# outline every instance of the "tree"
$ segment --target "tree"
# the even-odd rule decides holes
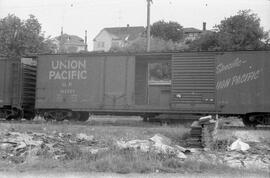
[[[208,34],[204,34],[198,39],[194,41],[190,44],[191,49],[208,50],[254,50],[265,49],[265,43],[269,38],[268,33],[263,30],[263,27],[260,26],[260,18],[249,10],[242,10],[237,13],[237,15],[232,16],[221,21],[220,24],[215,26],[215,32],[208,32]]]
[[[162,39],[166,41],[168,41],[170,40],[174,42],[179,42],[182,38],[183,40],[183,28],[179,23],[170,21],[168,22],[166,22],[162,20],[155,22],[151,27],[151,35],[154,37]]]
[[[31,14],[27,20],[22,20],[14,15],[10,15],[0,20],[0,51],[2,55],[5,55],[11,58],[18,58],[24,55],[36,53],[51,52],[50,48],[49,48],[51,41],[50,39],[45,39],[41,31],[41,26],[37,19]]]
[[[261,47],[262,45],[262,40],[266,37],[266,33],[264,32],[263,27],[260,26],[260,18],[249,10],[241,10],[243,11],[239,11],[237,15],[226,18],[218,25],[216,27],[218,31],[219,44],[222,50],[223,49],[241,50],[252,49],[257,49]]]
[[[189,42],[189,50],[204,51],[213,51],[220,50],[218,38],[218,34],[215,32],[205,32],[201,34],[200,38],[197,39],[193,41]]]

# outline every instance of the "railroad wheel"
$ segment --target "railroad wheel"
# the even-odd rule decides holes
[[[6,120],[12,120],[12,119],[16,120],[21,118],[22,117],[22,113],[21,110],[17,109],[18,108],[14,108],[10,111],[7,111]]]
[[[257,124],[264,125],[270,125],[270,115],[268,114],[259,114],[261,115],[256,115],[256,120]]]
[[[243,124],[247,127],[256,127],[259,123],[257,121],[255,116],[250,115],[246,115],[242,117]]]
[[[87,121],[89,118],[89,113],[84,111],[79,112],[80,114],[79,121]]]

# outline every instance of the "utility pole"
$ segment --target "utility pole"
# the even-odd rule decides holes
[[[60,39],[59,48],[59,52],[62,53],[64,52],[64,47],[63,46],[64,42],[63,35],[63,27],[61,27],[61,32]]]
[[[85,30],[85,41],[84,39],[85,47],[85,51],[88,51],[87,47],[88,49],[87,42],[87,30]]]
[[[147,0],[147,52],[151,51],[150,50],[150,8],[152,1],[153,0]]]

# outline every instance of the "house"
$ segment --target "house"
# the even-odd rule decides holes
[[[207,31],[206,28],[206,22],[203,22],[203,29],[201,30],[191,27],[187,28],[183,28],[184,38],[185,41],[192,41],[200,37],[201,34]]]
[[[74,53],[82,51],[86,51],[87,49],[87,45],[84,40],[84,39],[75,35],[63,34],[61,31],[61,35],[54,38],[53,42],[56,44],[57,48],[56,53]]]
[[[142,26],[137,26],[131,27],[128,25],[125,27],[120,27],[106,28],[102,29],[94,39],[93,42],[93,51],[104,51],[106,52],[113,48],[120,48],[124,47],[131,42],[139,37],[145,32],[145,28]]]
[[[187,28],[183,28],[184,37],[185,41],[192,41],[199,37],[202,32],[203,31],[198,29],[191,27]]]

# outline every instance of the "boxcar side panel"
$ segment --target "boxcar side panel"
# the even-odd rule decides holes
[[[135,104],[138,105],[146,105],[147,103],[147,73],[148,65],[146,60],[137,60],[136,58],[135,69],[136,70],[135,77]]]
[[[132,96],[134,92],[134,57],[130,56],[108,56],[105,60],[104,81],[104,100],[103,98],[104,104],[104,108],[109,109],[123,109],[127,108],[132,105],[133,105],[133,96]]]
[[[82,109],[92,107],[98,107],[102,104],[101,101],[101,95],[100,93],[102,90],[100,86],[102,76],[103,66],[104,61],[102,57],[96,57],[90,58],[65,55],[50,55],[46,56],[41,56],[38,58],[37,77],[37,89],[36,108],[61,108],[66,109],[78,108]]]
[[[217,59],[217,68],[216,66],[217,81],[216,90],[217,88],[218,105],[223,113],[240,114],[250,113],[255,112],[270,112],[270,93],[269,95],[270,87],[269,77],[270,73],[270,52],[262,51],[245,52],[228,52],[218,56]]]
[[[108,56],[96,55],[98,56],[91,55],[87,56],[73,55],[47,55],[38,57],[37,84],[37,91],[36,108],[41,109],[64,109],[96,111],[101,111],[105,109],[122,109],[133,104],[134,82],[134,61],[133,57],[121,56]]]

